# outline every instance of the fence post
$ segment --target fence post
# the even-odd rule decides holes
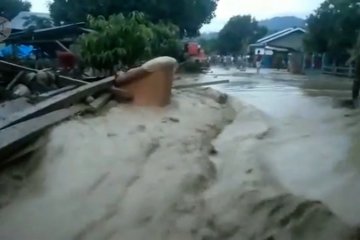
[[[336,66],[336,62],[337,61],[333,60],[332,67],[332,71],[335,76],[337,71]]]
[[[309,68],[314,69],[315,69],[315,53],[312,53],[311,58],[311,67]]]
[[[302,54],[302,66],[301,73],[304,73],[306,68],[306,54],[304,51]]]
[[[350,77],[352,77],[353,69],[353,68],[352,64],[350,64],[348,72],[348,77],[352,78]]]
[[[321,69],[323,73],[325,70],[326,57],[326,53],[323,53],[322,56]]]

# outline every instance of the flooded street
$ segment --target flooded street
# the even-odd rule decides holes
[[[236,240],[315,240],[354,240],[358,233],[356,227],[360,222],[358,200],[360,196],[359,131],[359,111],[340,107],[343,98],[347,96],[347,82],[341,83],[342,90],[338,91],[338,83],[322,79],[314,81],[304,76],[292,76],[282,72],[265,72],[261,75],[230,70],[214,69],[212,73],[200,75],[184,75],[178,80],[183,83],[230,79],[230,84],[217,85],[213,88],[231,95],[225,102],[218,90],[197,88],[173,91],[172,102],[167,108],[145,108],[113,103],[101,116],[82,117],[65,122],[54,128],[42,139],[47,144],[30,160],[36,163],[28,177],[18,183],[20,190],[4,201],[5,193],[1,194],[0,223],[0,239],[13,240],[23,239],[54,240],[72,239],[77,240]],[[14,189],[8,183],[0,178],[0,189]]]
[[[262,162],[283,187],[297,195],[322,201],[349,224],[360,224],[360,209],[358,202],[360,195],[360,141],[359,136],[360,118],[359,111],[336,107],[337,103],[350,97],[350,92],[341,90],[349,89],[350,83],[345,79],[332,80],[331,77],[321,76],[322,79],[302,76],[293,76],[285,74],[273,74],[264,72],[262,77],[254,75],[242,77],[223,74],[217,78],[231,79],[231,84],[218,86],[219,89],[237,98],[254,106],[265,114],[271,126],[271,131],[257,150],[262,153]],[[333,87],[334,83],[341,86]]]

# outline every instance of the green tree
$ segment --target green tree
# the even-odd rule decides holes
[[[179,28],[175,25],[168,23],[160,22],[156,24],[149,22],[148,25],[153,32],[153,39],[151,43],[151,57],[165,56],[169,56],[173,57],[177,59],[182,58],[183,53],[183,49],[181,41],[179,39]]]
[[[153,56],[168,55],[173,56],[178,53],[180,45],[178,39],[178,30],[176,26],[164,23],[154,24],[147,19],[142,13],[134,12],[125,17],[123,14],[114,15],[110,16],[107,21],[104,17],[89,17],[89,27],[95,31],[85,35],[79,39],[80,53],[85,65],[93,67],[97,69],[113,70],[114,66],[120,64],[125,67],[132,67],[138,63],[147,59]]]
[[[19,12],[24,11],[29,11],[31,7],[31,5],[29,1],[19,0],[1,0],[0,3],[0,16],[4,17],[10,20],[14,18]]]
[[[163,21],[170,22],[178,26],[181,34],[191,36],[197,35],[199,30],[203,24],[209,23],[214,16],[218,0],[142,0],[103,0],[99,1],[91,0],[54,0],[50,5],[50,12],[56,24],[86,21],[87,15],[108,17],[111,15],[120,13],[127,14],[133,11],[137,11],[145,13],[151,21],[156,22]]]
[[[242,54],[246,51],[248,44],[249,44],[266,35],[267,29],[258,25],[258,23],[252,16],[248,15],[241,16],[235,16],[230,19],[219,33],[218,42],[218,49],[221,54]]]
[[[338,57],[348,52],[354,45],[357,38],[357,34],[360,29],[360,2],[357,0],[327,0],[322,3],[320,7],[312,14],[307,18],[308,33],[305,39],[307,50],[320,53],[328,52],[333,57]]]
[[[348,63],[355,63],[355,68],[356,72],[353,84],[353,92],[352,96],[354,100],[357,100],[359,96],[360,82],[360,37],[358,37],[360,26],[360,2],[357,0],[327,0],[320,5],[320,7],[307,19],[308,29],[308,34],[306,35],[305,42],[307,50],[320,53],[326,53],[332,57],[333,61],[339,60],[343,62],[350,57]]]
[[[206,54],[210,54],[217,53],[218,51],[218,42],[217,38],[209,39],[200,38],[199,43],[204,50]]]

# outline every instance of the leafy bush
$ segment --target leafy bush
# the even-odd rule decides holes
[[[182,44],[178,38],[179,34],[179,30],[177,26],[173,25],[173,24],[161,22],[157,24],[149,24],[154,34],[154,38],[152,44],[152,57],[163,56],[170,56],[178,59],[182,57],[183,53],[183,49]]]
[[[121,14],[110,16],[108,20],[103,17],[89,17],[89,27],[96,31],[82,36],[79,41],[80,45],[80,54],[85,64],[100,69],[112,69],[115,65],[120,64],[129,66],[134,65],[136,61],[149,56],[151,50],[148,43],[153,39],[153,33],[144,23],[145,19],[143,15],[139,13],[134,13],[127,17]]]
[[[178,31],[177,27],[171,24],[161,23],[155,24],[151,22],[141,13],[137,12],[133,12],[128,17],[121,14],[110,16],[108,20],[103,17],[89,17],[89,27],[95,31],[82,36],[79,40],[80,54],[85,65],[100,69],[113,70],[114,66],[119,64],[124,67],[132,67],[136,64],[149,58],[155,56],[167,55],[176,57],[181,51],[181,45],[178,39]]]

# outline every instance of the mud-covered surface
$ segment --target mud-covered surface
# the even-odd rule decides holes
[[[322,201],[347,223],[355,226],[360,223],[360,208],[357,201],[360,197],[360,184],[359,164],[360,156],[360,110],[351,108],[349,104],[351,95],[351,80],[344,78],[337,78],[326,75],[319,75],[295,76],[284,73],[276,74],[276,71],[269,74],[264,73],[264,76],[257,76],[230,78],[232,82],[228,85],[218,86],[219,89],[228,93],[234,97],[255,107],[263,113],[271,129],[271,133],[261,144],[257,152],[262,153],[262,161],[269,172],[286,190],[309,199]]]
[[[35,155],[29,164],[15,167],[15,172],[20,172],[21,179],[7,172],[0,175],[0,186],[8,188],[7,194],[0,194],[0,200],[6,198],[0,210],[0,239],[12,240],[25,239],[64,239],[181,240],[193,239],[212,240],[270,240],[357,239],[357,218],[360,214],[356,205],[358,189],[357,171],[358,145],[354,139],[359,117],[356,111],[340,108],[333,108],[333,100],[327,97],[310,97],[300,89],[300,84],[288,84],[287,75],[282,73],[280,80],[274,80],[271,74],[264,76],[224,72],[195,76],[200,81],[225,78],[231,78],[231,84],[217,87],[233,96],[224,105],[222,96],[217,91],[193,89],[174,92],[172,104],[167,109],[153,109],[114,105],[98,117],[76,119],[63,123],[50,131],[44,148]],[[188,76],[178,81],[188,81]]]

